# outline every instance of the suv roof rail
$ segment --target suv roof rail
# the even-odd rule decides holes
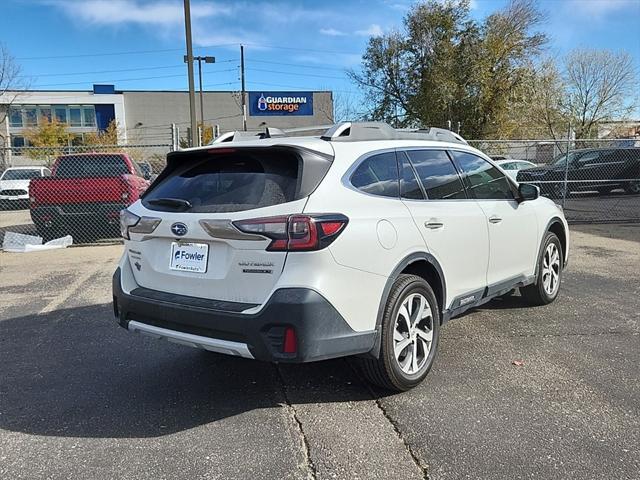
[[[266,126],[264,131],[257,132],[235,131],[224,133],[213,140],[211,144],[281,137],[296,136],[288,134],[309,131],[318,131],[327,129],[319,138],[328,141],[351,142],[373,140],[423,140],[438,141],[467,144],[463,137],[447,129],[433,127],[414,129],[395,129],[386,123],[382,122],[343,122],[332,125],[323,125],[299,127],[286,129],[280,129]]]
[[[334,141],[349,142],[371,140],[397,140],[401,139],[412,140],[421,140],[442,141],[466,144],[468,143],[459,135],[449,130],[433,127],[421,129],[395,129],[386,123],[382,122],[342,122],[333,126],[324,133],[321,138],[328,141]]]
[[[210,142],[210,144],[215,144],[228,142],[253,140],[260,139],[280,137],[287,137],[286,132],[280,129],[272,127],[266,127],[263,132],[235,131],[227,132],[220,135]]]

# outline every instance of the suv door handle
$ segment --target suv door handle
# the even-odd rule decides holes
[[[431,229],[439,229],[443,227],[444,225],[443,223],[435,221],[428,221],[424,224],[426,228]]]
[[[489,222],[495,224],[500,223],[502,220],[503,219],[495,215],[494,215],[489,218]]]

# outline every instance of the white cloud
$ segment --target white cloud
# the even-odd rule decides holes
[[[570,0],[567,5],[568,9],[572,12],[587,16],[603,17],[613,12],[617,12],[626,8],[638,8],[638,0]]]
[[[369,37],[372,36],[382,36],[383,34],[383,30],[381,26],[377,24],[372,24],[366,29],[362,30],[358,30],[354,32],[356,35]]]
[[[329,36],[343,36],[348,35],[344,32],[340,31],[333,28],[321,28],[319,31],[321,34]]]
[[[166,0],[150,2],[138,0],[52,0],[45,3],[61,9],[69,16],[90,24],[107,25],[114,25],[128,23],[146,25],[171,25],[183,23],[183,4]],[[215,16],[231,14],[232,8],[208,2],[206,3],[193,3],[191,10],[192,21]]]

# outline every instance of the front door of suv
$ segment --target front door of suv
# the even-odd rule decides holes
[[[487,280],[490,291],[498,290],[512,280],[533,275],[536,263],[539,239],[535,208],[532,202],[518,202],[516,198],[517,192],[516,188],[499,169],[480,156],[468,152],[458,151],[450,151],[458,168],[462,173],[469,195],[476,199],[477,203],[484,212],[489,232],[490,253]]]
[[[475,200],[468,199],[461,179],[446,151],[434,149],[398,150],[397,155],[401,180],[401,195],[425,241],[428,250],[442,266],[447,287],[447,307],[454,308],[478,300],[486,286],[486,273],[489,260],[489,243],[487,221],[484,213]],[[452,299],[458,299],[454,305],[450,303]]]

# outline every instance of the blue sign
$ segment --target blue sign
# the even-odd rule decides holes
[[[279,116],[300,115],[313,116],[313,92],[249,92],[249,112],[250,116]]]

